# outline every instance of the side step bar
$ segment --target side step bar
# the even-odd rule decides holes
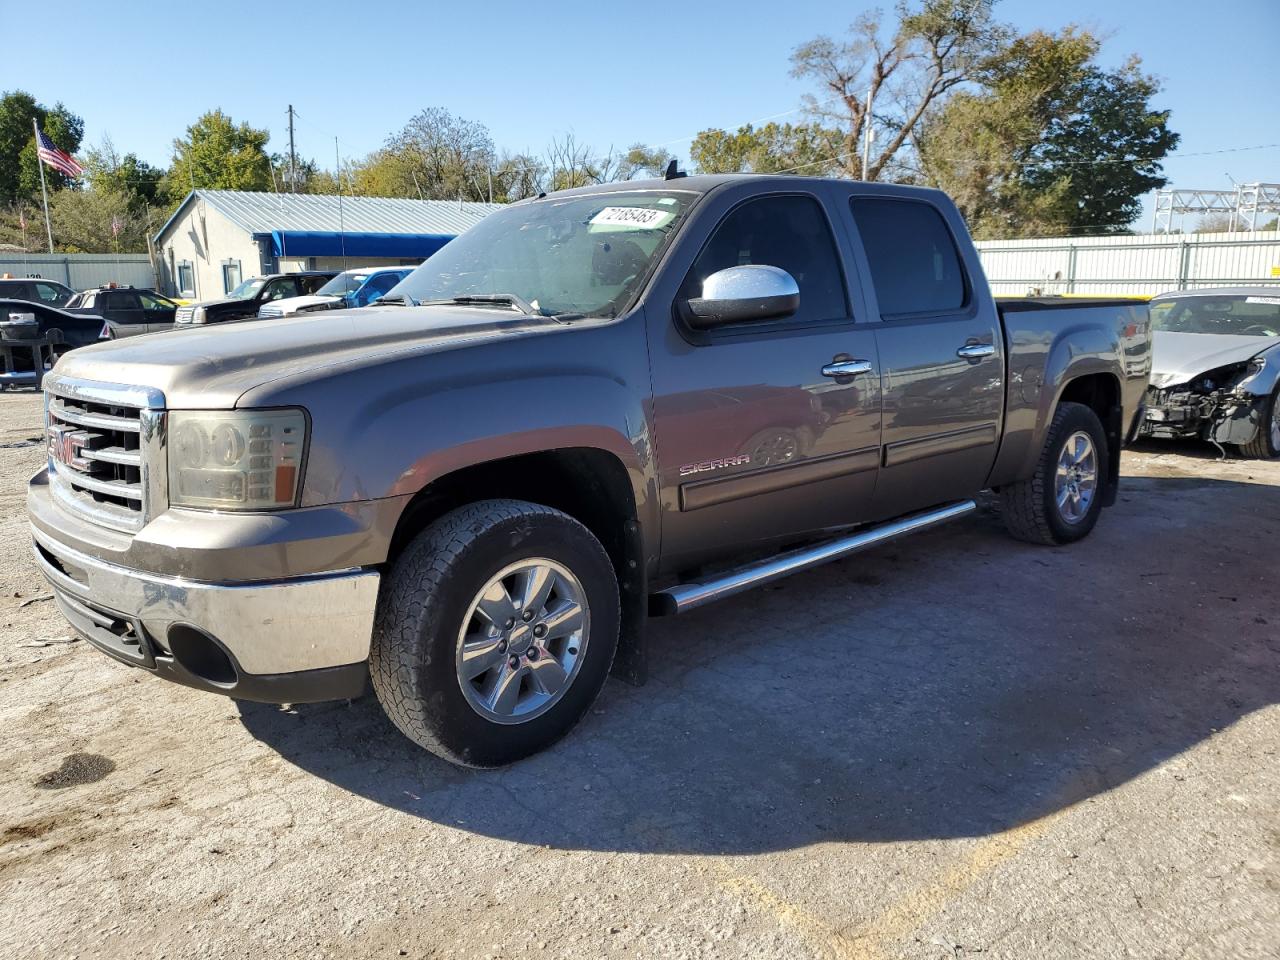
[[[654,594],[650,597],[650,615],[665,616],[683,613],[710,603],[780,579],[791,574],[835,560],[908,534],[918,532],[971,513],[977,508],[974,500],[966,500],[911,515],[813,546],[799,549],[755,563],[704,582],[680,584]]]

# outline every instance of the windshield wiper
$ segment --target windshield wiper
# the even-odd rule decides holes
[[[384,296],[376,300],[376,304],[393,304],[397,303],[403,305],[417,306],[421,303],[407,294],[392,296]]]
[[[426,305],[435,304],[490,305],[505,305],[526,315],[541,316],[542,312],[517,295],[511,294],[495,293],[497,294],[470,294],[421,302]]]

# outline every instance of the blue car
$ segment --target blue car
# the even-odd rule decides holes
[[[385,294],[413,271],[414,267],[356,268],[339,273],[311,295],[293,297],[271,301],[261,307],[258,312],[258,318],[274,318],[300,313],[367,306]]]

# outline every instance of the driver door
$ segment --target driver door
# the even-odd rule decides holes
[[[819,197],[800,191],[790,194],[756,195],[728,209],[707,236],[665,314],[659,309],[649,317],[653,387],[653,435],[664,511],[663,536],[664,572],[675,573],[711,560],[858,521],[870,508],[880,462],[881,403],[878,361],[874,331],[854,316],[846,286],[843,252]],[[719,270],[748,264],[778,266],[795,278],[800,291],[799,311],[783,320],[740,323],[708,331],[691,331],[680,319],[682,303],[701,295],[703,281]],[[863,360],[861,375],[836,376],[831,364]],[[692,226],[683,243],[698,243]]]

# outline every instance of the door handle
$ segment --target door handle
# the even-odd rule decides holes
[[[994,355],[995,349],[993,344],[970,343],[961,347],[956,351],[956,355],[962,359],[971,360],[979,360]]]
[[[822,375],[826,377],[841,378],[871,373],[873,369],[871,361],[856,359],[830,362],[821,368]]]

